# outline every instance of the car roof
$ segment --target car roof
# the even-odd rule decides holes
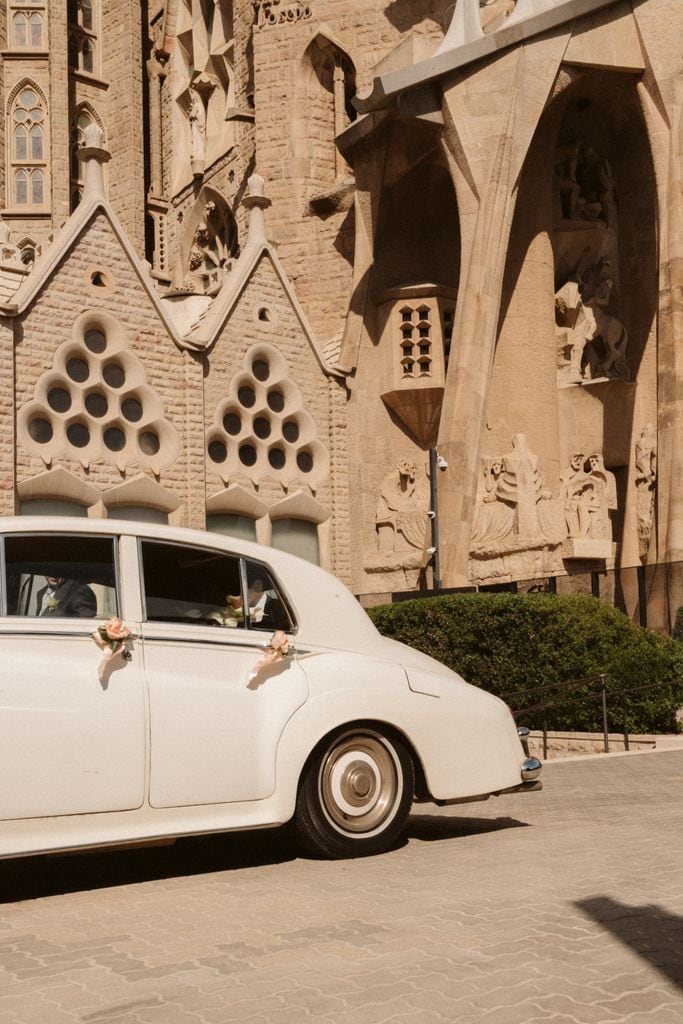
[[[137,521],[55,516],[0,517],[0,535],[12,533],[70,533],[113,536],[128,536],[207,547],[266,563],[280,580],[294,607],[302,634],[308,642],[362,652],[377,651],[379,636],[371,620],[345,585],[336,577],[310,562],[284,551],[227,535],[186,528]]]

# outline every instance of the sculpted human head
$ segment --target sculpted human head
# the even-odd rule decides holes
[[[416,465],[408,459],[401,459],[398,464],[398,470],[399,476],[402,480],[405,479],[412,483],[415,479],[416,475]]]

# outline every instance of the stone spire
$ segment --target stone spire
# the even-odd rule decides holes
[[[84,178],[83,201],[106,199],[104,184],[103,165],[110,160],[110,153],[102,146],[103,134],[101,127],[92,121],[84,131],[84,145],[77,150],[78,159],[82,162],[84,169]]]
[[[248,236],[245,248],[253,248],[267,243],[264,211],[271,206],[271,200],[264,195],[265,179],[258,174],[254,174],[248,180],[249,193],[244,197],[243,202],[249,213]]]

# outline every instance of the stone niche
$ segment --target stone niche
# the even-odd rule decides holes
[[[378,331],[382,353],[380,391],[381,397],[391,416],[419,447],[426,450],[436,443],[445,383],[445,376],[452,336],[456,294],[454,289],[427,283],[389,289],[381,295],[378,302]]]

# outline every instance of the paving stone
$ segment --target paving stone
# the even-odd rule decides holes
[[[678,795],[683,777],[683,750],[633,757],[547,765],[544,791],[526,796],[510,795],[478,808],[425,808],[419,812],[437,838],[426,842],[423,830],[386,856],[348,862],[277,861],[274,833],[263,833],[254,844],[255,855],[233,868],[201,871],[202,855],[215,864],[212,845],[229,852],[231,837],[188,842],[200,871],[175,874],[172,847],[158,853],[159,876],[114,885],[117,872],[134,877],[140,854],[108,852],[99,859],[107,886],[77,890],[80,858],[63,858],[55,875],[55,892],[45,894],[38,862],[22,865],[22,898],[0,905],[0,1024],[286,1024],[619,1024],[682,1024],[683,874],[679,860],[683,812]],[[509,821],[524,821],[528,828],[498,826]]]

